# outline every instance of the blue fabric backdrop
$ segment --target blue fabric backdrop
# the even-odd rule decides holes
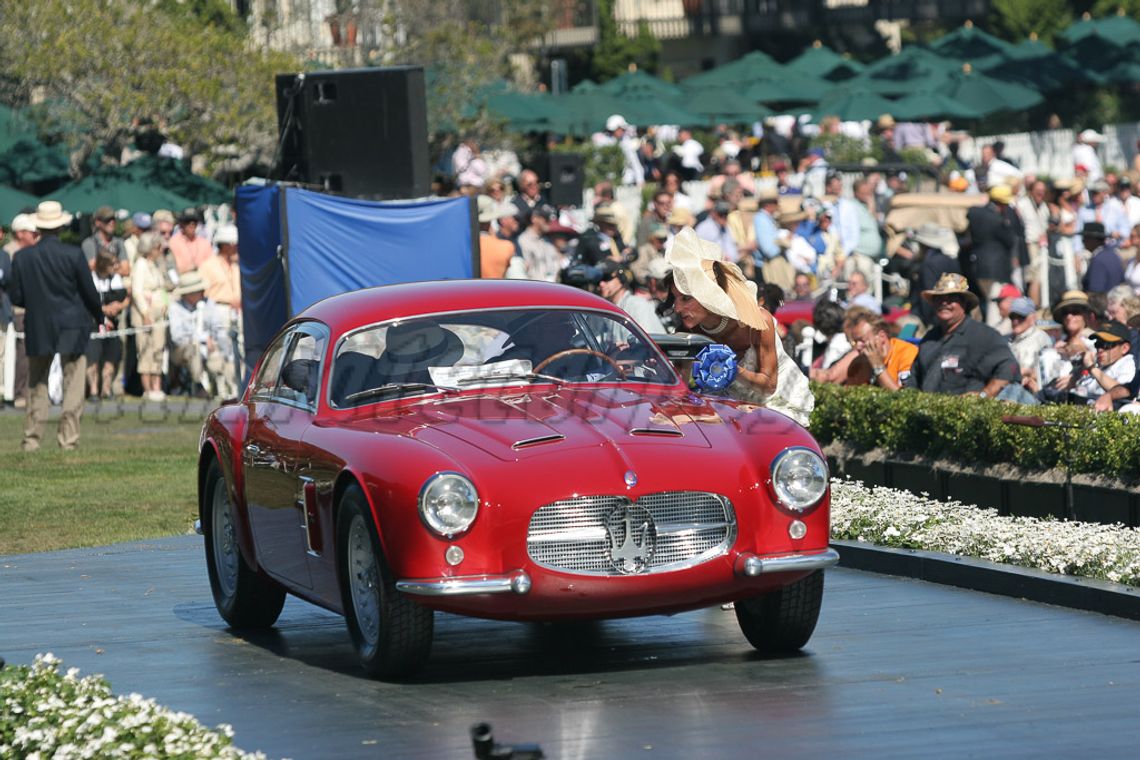
[[[473,274],[470,210],[468,197],[404,204],[384,203],[344,198],[290,188],[285,190],[286,242],[290,304],[293,315],[328,296],[365,287],[426,280],[471,278]]]
[[[364,201],[272,185],[238,187],[235,200],[240,242],[240,260],[247,367],[252,367],[277,331],[290,318],[324,297],[365,287],[425,280],[469,278],[474,276],[469,198],[462,198],[404,204]],[[288,265],[287,275],[277,250],[283,245]]]

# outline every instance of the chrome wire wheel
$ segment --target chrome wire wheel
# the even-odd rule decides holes
[[[236,538],[233,510],[228,497],[224,480],[220,478],[215,481],[212,496],[211,522],[213,558],[220,590],[226,598],[232,598],[237,592],[239,569],[239,550]]]
[[[381,623],[380,574],[376,555],[374,551],[369,529],[362,517],[356,514],[351,521],[347,551],[348,583],[354,612],[358,625],[359,632],[367,647],[374,648],[379,644]]]

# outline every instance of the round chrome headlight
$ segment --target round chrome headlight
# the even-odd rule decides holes
[[[773,489],[781,505],[798,512],[804,511],[818,503],[828,488],[828,472],[826,464],[816,453],[806,448],[791,448],[780,453],[773,461],[771,471]]]
[[[479,500],[478,493],[469,479],[460,474],[452,472],[441,472],[430,477],[421,489],[419,497],[419,509],[422,520],[430,529],[442,536],[453,537],[466,531],[474,521],[478,512]]]

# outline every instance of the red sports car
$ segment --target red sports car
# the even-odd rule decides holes
[[[287,592],[343,615],[360,661],[369,674],[390,679],[408,675],[424,663],[431,647],[434,611],[518,621],[583,620],[677,612],[733,601],[741,629],[754,648],[775,653],[802,648],[815,628],[823,590],[823,570],[839,559],[829,545],[829,484],[826,463],[809,433],[780,413],[724,398],[697,395],[684,384],[665,355],[624,312],[599,297],[565,286],[534,282],[477,280],[408,284],[352,292],[319,302],[285,325],[265,352],[242,399],[214,410],[202,430],[199,465],[200,519],[210,583],[218,611],[233,628],[269,627],[277,620]]]

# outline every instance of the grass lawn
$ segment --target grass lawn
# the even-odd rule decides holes
[[[20,450],[24,418],[22,412],[4,411],[0,416],[0,556],[99,545],[189,533],[196,515],[196,486],[195,473],[198,438],[203,417],[201,401],[191,407],[173,399],[165,408],[106,405],[95,412],[89,407],[82,417],[80,446],[77,451],[60,451],[55,440],[58,408],[53,408],[40,451],[28,455]]]

